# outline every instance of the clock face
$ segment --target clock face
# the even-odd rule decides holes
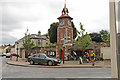
[[[68,21],[68,24],[71,25],[71,23],[72,22]]]
[[[61,21],[61,25],[65,24],[64,23],[64,21]]]

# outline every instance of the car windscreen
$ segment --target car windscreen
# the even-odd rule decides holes
[[[32,56],[34,57],[40,57],[40,55],[39,54],[35,54],[35,55]]]
[[[43,59],[47,57],[47,56],[43,54],[39,56],[41,57],[39,58],[43,58]]]

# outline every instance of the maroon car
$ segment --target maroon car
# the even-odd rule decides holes
[[[16,56],[16,53],[13,53],[10,55],[15,56]]]

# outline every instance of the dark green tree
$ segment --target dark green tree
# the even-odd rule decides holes
[[[107,30],[101,30],[100,33],[102,40],[102,41],[107,42],[109,42],[110,38],[110,35]]]
[[[91,33],[89,34],[92,40],[93,41],[98,42],[102,42],[102,39],[100,34],[98,33]]]
[[[72,23],[73,33],[73,38],[74,40],[77,36],[77,30],[73,22],[70,23]]]
[[[31,41],[30,37],[31,37],[29,32],[28,34],[28,28],[25,34],[25,39],[23,41],[23,46],[25,50],[26,48],[27,57],[26,55],[26,59],[28,57],[28,53],[29,53],[31,49],[34,45],[33,41]]]
[[[48,28],[48,32],[50,39],[51,44],[52,43],[56,43],[57,41],[57,28],[59,24],[57,23],[59,22],[55,22],[51,24],[49,30]]]
[[[51,24],[49,30],[48,28],[48,33],[50,37],[50,42],[53,43],[57,43],[57,28],[59,24],[58,22],[55,22]],[[71,22],[73,30],[73,39],[75,39],[77,35],[77,31],[73,22]]]

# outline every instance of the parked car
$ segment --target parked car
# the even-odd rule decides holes
[[[6,53],[3,53],[2,56],[6,56]]]
[[[48,57],[46,54],[40,53],[42,54],[35,54],[31,56],[28,57],[28,62],[31,64],[36,64],[34,63],[42,64],[46,64],[50,66],[60,64],[61,62],[61,60],[60,59],[52,58]]]
[[[15,53],[10,54],[13,56],[14,56],[18,55]]]
[[[6,58],[10,58],[11,57],[11,53],[6,53]]]

